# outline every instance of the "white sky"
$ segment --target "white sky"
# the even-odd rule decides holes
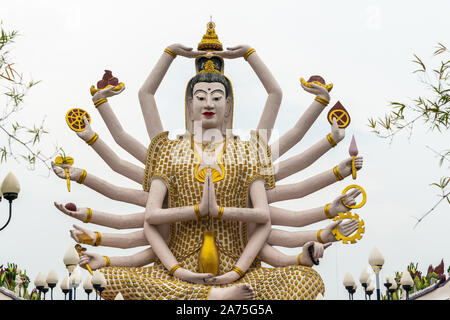
[[[319,74],[334,85],[330,107],[339,99],[351,114],[352,120],[344,141],[309,168],[287,179],[283,183],[299,181],[334,166],[347,156],[352,133],[356,138],[360,154],[364,156],[364,166],[356,182],[368,192],[367,205],[356,211],[365,221],[366,231],[362,240],[353,246],[335,242],[317,268],[326,284],[326,299],[348,299],[342,281],[346,272],[351,272],[356,280],[367,265],[370,251],[376,245],[384,255],[386,262],[381,275],[382,279],[396,271],[403,271],[410,262],[419,262],[419,269],[426,271],[429,264],[437,265],[442,258],[449,264],[447,227],[450,223],[449,206],[443,204],[414,230],[412,216],[422,216],[437,200],[436,191],[427,186],[449,172],[437,165],[437,158],[424,145],[429,145],[437,150],[448,148],[448,135],[429,134],[418,127],[410,141],[405,135],[397,137],[392,146],[369,132],[366,118],[384,115],[390,101],[408,101],[425,92],[414,74],[413,53],[430,62],[437,42],[450,45],[448,35],[450,24],[440,13],[450,11],[449,1],[422,2],[364,1],[324,1],[317,2],[305,1],[197,1],[141,2],[105,1],[22,1],[3,2],[0,16],[5,28],[19,30],[21,34],[10,55],[17,69],[41,82],[27,97],[25,109],[18,119],[27,124],[38,123],[46,115],[46,127],[51,133],[44,148],[50,149],[57,142],[75,161],[75,165],[121,186],[140,188],[137,184],[111,171],[94,152],[67,127],[64,117],[69,108],[80,107],[90,112],[94,129],[122,158],[137,162],[115,144],[90,99],[89,88],[108,69],[127,85],[126,91],[110,101],[126,130],[145,145],[149,143],[137,98],[137,91],[166,46],[175,42],[195,47],[204,33],[206,24],[212,14],[219,38],[225,47],[244,43],[252,45],[275,76],[283,90],[284,98],[276,124],[279,135],[291,127],[313,99],[300,88],[299,78]],[[12,161],[1,166],[0,179],[12,170],[21,183],[21,192],[14,204],[12,222],[0,235],[0,263],[14,262],[26,270],[33,281],[38,272],[46,273],[53,267],[62,279],[66,271],[62,261],[66,248],[74,243],[68,233],[74,221],[54,209],[53,201],[70,202],[114,213],[141,212],[142,208],[110,200],[74,182],[68,194],[65,182],[44,170],[30,171]],[[241,59],[226,62],[225,73],[232,80],[235,96],[234,128],[245,129],[255,128],[266,98],[264,88],[246,62]],[[187,81],[194,73],[193,60],[177,57],[159,88],[156,98],[165,129],[179,131],[184,127],[184,92]],[[303,199],[276,204],[283,207],[298,210],[319,206],[332,201],[352,180],[348,178]],[[283,158],[296,155],[330,132],[325,110],[304,139]],[[108,255],[127,255],[143,248],[124,250],[94,247],[92,251]],[[0,224],[6,221],[8,206],[5,200],[1,204]],[[363,299],[362,289],[358,289],[355,299]],[[58,285],[54,298],[63,298]],[[105,231],[110,229],[88,225],[94,230]],[[307,228],[325,227],[328,221]],[[298,250],[284,249],[286,253],[297,254]]]

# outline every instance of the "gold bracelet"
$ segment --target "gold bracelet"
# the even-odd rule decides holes
[[[331,214],[329,209],[330,207],[330,203],[329,203],[325,205],[324,210],[325,214],[328,219],[333,219],[332,215]]]
[[[96,108],[100,105],[108,101],[107,100],[106,98],[100,98],[100,99],[94,102],[94,105]]]
[[[317,96],[315,97],[315,101],[316,101],[320,103],[325,106],[327,106],[329,103],[330,102],[326,99],[319,96]]]
[[[95,134],[87,141],[85,142],[89,145],[93,145],[99,137],[97,133],[93,133]]]
[[[87,173],[84,169],[83,169],[78,180],[76,181],[80,184],[82,184],[84,181],[86,177]]]
[[[179,267],[180,269],[181,265],[179,264],[175,264],[169,271],[169,273],[172,277],[174,273]]]
[[[338,167],[339,166],[336,166],[333,168],[333,172],[337,180],[343,180],[343,178],[339,172]]]
[[[87,208],[87,217],[85,223],[89,223],[91,221],[92,217],[92,210],[91,208]]]
[[[337,144],[333,138],[331,133],[328,133],[326,137],[331,146],[331,147],[335,147]]]
[[[300,253],[297,258],[298,265],[301,265],[301,259],[302,253]]]
[[[318,230],[317,234],[317,238],[318,242],[324,244],[324,243],[321,237],[321,232],[322,234],[323,229],[319,229],[321,230]]]
[[[222,218],[224,211],[224,207],[222,206],[219,207],[218,217],[216,218],[221,219],[222,219]]]
[[[236,266],[233,266],[232,271],[234,271],[239,274],[240,278],[244,276],[245,274],[241,269]]]
[[[95,246],[99,246],[101,242],[101,234],[99,232],[95,232],[96,238],[94,245]]]
[[[107,256],[102,256],[105,258],[106,262],[105,267],[109,267],[111,265],[110,258]]]
[[[194,211],[196,215],[198,220],[200,220],[202,218],[201,215],[198,204],[197,203],[194,207]]]
[[[244,58],[247,62],[248,57],[253,53],[257,51],[256,50],[252,48],[250,49],[245,53]]]
[[[175,59],[177,56],[171,49],[167,48],[164,50],[164,52],[169,54],[170,55]]]

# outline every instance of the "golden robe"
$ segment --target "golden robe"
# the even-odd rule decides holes
[[[215,171],[213,175],[214,187],[218,206],[246,208],[250,207],[249,190],[251,183],[257,179],[263,179],[267,190],[275,187],[270,148],[252,131],[250,141],[242,141],[236,137],[227,138],[217,160],[222,172]],[[155,137],[149,146],[143,187],[148,192],[152,179],[162,179],[168,188],[168,207],[193,206],[201,201],[205,170],[199,170],[200,158],[195,150],[191,136],[172,140],[168,139],[168,133],[164,132]],[[214,240],[219,256],[219,275],[229,272],[240,257],[247,243],[247,223],[239,221],[229,221],[210,218],[172,223],[170,227],[168,246],[181,266],[194,272],[199,272],[198,258],[203,242],[203,233],[207,230],[216,232]],[[152,266],[139,268],[111,267],[101,269],[108,281],[108,285],[102,296],[112,300],[120,291],[125,299],[207,299],[211,286],[187,283],[171,276],[163,265],[158,261]],[[256,259],[242,278],[232,284],[223,285],[219,287],[229,286],[238,283],[249,283],[255,292],[256,299],[264,300],[279,299],[314,299],[319,292],[324,293],[324,285],[318,273],[313,269],[302,266],[292,266],[276,268],[261,267],[260,259]]]

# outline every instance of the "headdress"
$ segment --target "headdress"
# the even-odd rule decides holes
[[[223,58],[212,53],[215,51],[223,51],[223,47],[215,31],[215,23],[211,21],[207,23],[207,29],[198,45],[197,49],[200,51],[206,51],[207,53],[195,59],[195,66],[197,75],[206,73],[217,74],[226,79],[229,84],[229,91],[227,95],[232,99],[231,113],[228,121],[226,124],[226,129],[232,129],[233,113],[233,94],[230,80],[224,75],[224,62]],[[186,103],[185,107],[186,129],[189,129],[189,116],[187,106],[188,97],[187,92],[188,86],[186,89]],[[190,82],[189,80],[188,87]]]

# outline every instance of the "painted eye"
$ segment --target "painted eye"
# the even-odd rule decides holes
[[[201,101],[205,100],[205,98],[203,97],[197,97],[197,99]]]
[[[222,98],[220,97],[214,97],[214,99],[213,97],[214,101],[218,101]]]

